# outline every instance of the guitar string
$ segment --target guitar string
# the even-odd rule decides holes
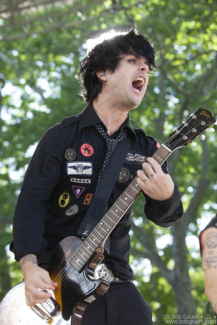
[[[108,213],[106,217],[108,217],[106,220],[108,225],[110,226],[110,232],[115,225],[116,225],[120,218],[127,210],[127,209],[124,211],[125,208],[124,205],[125,204],[126,206],[126,201],[124,204],[122,203],[123,204],[119,204],[121,209],[125,212],[119,217],[118,215],[118,220],[111,220],[112,214],[112,207],[108,212]],[[132,185],[132,181],[128,190],[130,196],[131,193],[132,199],[129,201],[132,201],[128,204],[128,208],[130,207],[135,200],[136,199],[132,197],[134,196],[136,197],[140,190],[138,191],[133,188]],[[102,234],[98,233],[97,233],[93,235],[99,240],[99,242],[96,247],[97,248],[100,242],[102,242],[103,239]],[[69,280],[67,275],[63,280],[62,283],[62,290],[64,290],[65,286]],[[71,259],[72,260],[78,252],[78,250],[73,256]],[[83,265],[85,265],[89,258],[88,256],[88,258]],[[122,193],[122,198],[126,195]],[[99,235],[101,235],[96,237],[97,234]],[[110,219],[112,222],[112,223],[109,221]],[[93,251],[93,253],[95,249],[94,247]],[[70,276],[71,272],[69,272],[69,274]],[[136,191],[136,195],[135,196],[135,191]],[[91,252],[90,257],[92,254]],[[80,264],[79,267],[81,268]],[[116,203],[117,205],[117,202]],[[117,219],[117,216],[116,217]],[[102,220],[101,221],[102,223]],[[73,270],[72,271],[73,273]]]
[[[67,262],[66,266],[61,270],[54,280],[55,281],[61,280],[60,279],[62,275],[62,284],[61,287],[63,291],[67,284],[70,280],[68,276],[69,275],[70,276],[73,272],[73,270],[67,274],[62,274],[65,270],[68,265],[72,265],[68,262]],[[132,204],[135,199],[132,198],[131,204],[128,204],[127,210],[125,207],[124,213],[119,217],[118,216],[118,220],[114,221],[112,219],[112,224],[110,225],[109,222],[110,219],[109,216],[112,217],[112,211],[113,205],[111,208],[108,212],[104,217],[108,217],[106,220],[108,223],[108,224],[110,227],[110,231],[119,221],[123,214],[127,213],[126,212]],[[133,189],[133,190],[126,188],[129,190],[128,193],[131,197],[131,195],[136,197],[137,193],[135,196],[135,190],[132,186],[132,181],[131,184],[130,184]],[[173,139],[179,134],[175,133],[174,135],[167,140],[166,139],[165,144],[170,144]],[[156,152],[160,158],[161,160],[161,153],[163,153],[164,152],[160,152],[162,147],[160,147]],[[100,241],[102,240],[101,236],[103,236],[99,233],[95,234],[100,236],[94,237]],[[77,250],[70,260],[71,262],[74,259],[76,254],[78,255],[78,251]],[[89,258],[83,263],[83,267],[86,264]],[[180,133],[185,126],[183,124],[183,128],[179,129]],[[123,202],[121,206],[119,207],[123,209],[124,209]],[[179,138],[175,143],[179,142],[180,140]],[[188,134],[192,131],[190,131],[186,134]],[[124,196],[127,194],[121,193],[125,195],[122,196]],[[135,179],[138,178],[137,175]],[[200,125],[199,123],[196,127],[199,125]],[[117,204],[117,200],[115,203]],[[81,247],[80,245],[79,250]],[[120,202],[119,202],[120,204],[122,203]],[[97,224],[96,228],[98,226]],[[90,243],[89,246],[91,246]],[[59,294],[55,295],[58,296],[58,295]]]
[[[128,194],[133,197],[134,196],[135,196],[135,198],[139,191],[136,190],[136,196],[135,194],[135,190],[132,186],[132,182],[131,181],[131,186],[128,190],[129,193]],[[68,281],[69,282],[68,276],[67,275],[62,277],[62,289],[64,289],[64,288]],[[54,281],[56,281],[60,280],[60,278],[67,265],[66,265],[63,270],[60,271],[58,275],[55,279]],[[114,227],[118,220],[116,222],[114,221],[110,226],[108,218],[107,220],[106,218],[107,223],[111,228]],[[123,203],[120,202],[121,206],[119,207],[123,209],[122,210],[125,208]],[[95,236],[99,241],[99,242],[102,241],[101,235],[100,233],[100,238]],[[129,205],[129,206],[132,205],[133,201],[135,201],[135,199],[132,199],[132,200]],[[72,261],[74,257],[75,258],[76,253],[79,253],[77,252],[76,252],[71,259]],[[109,215],[108,216],[108,217],[112,217],[111,211]],[[161,150],[157,150],[158,154],[161,153],[158,151],[163,151]],[[85,265],[89,258],[85,261],[84,265]],[[162,148],[163,150],[164,152],[164,148],[163,148],[162,147],[158,149],[160,149]],[[125,196],[124,192],[123,194],[122,192],[123,196]],[[112,207],[108,212],[111,210],[112,212]],[[127,209],[126,210],[124,213],[126,213]],[[116,204],[117,206],[117,201]],[[119,217],[118,218],[119,220]],[[91,254],[90,255],[91,257]]]

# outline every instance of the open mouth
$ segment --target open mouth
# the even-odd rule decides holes
[[[145,82],[143,78],[139,77],[137,77],[137,78],[133,80],[132,84],[133,88],[137,90],[137,91],[141,93],[144,83]]]

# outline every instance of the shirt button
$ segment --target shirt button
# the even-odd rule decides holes
[[[130,178],[133,179],[134,177],[135,176],[131,175]]]

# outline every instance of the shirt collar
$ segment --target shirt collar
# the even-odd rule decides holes
[[[79,131],[86,127],[95,125],[101,123],[104,125],[102,121],[100,119],[93,107],[91,103],[82,111],[81,115],[81,119],[79,125]],[[134,129],[131,127],[130,123],[129,114],[127,118],[120,127],[118,131],[119,131],[124,128],[128,129],[130,132],[127,133],[131,135],[135,138],[136,134]],[[117,132],[116,130],[115,134]]]

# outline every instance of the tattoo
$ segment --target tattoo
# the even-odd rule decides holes
[[[214,251],[209,251],[208,253],[209,255],[213,255],[214,253]]]
[[[29,255],[26,255],[19,260],[20,265],[22,273],[23,273],[23,265],[24,265],[26,261],[31,261],[32,263],[37,265],[37,259],[36,255],[32,254],[27,254]]]
[[[207,266],[209,270],[210,269],[213,267],[213,268],[217,268],[217,255],[214,255],[214,256],[203,258],[203,268],[205,272],[205,270]]]
[[[153,177],[153,173],[151,176]]]
[[[206,237],[205,242],[209,249],[210,248],[216,248],[217,246],[217,234],[216,232],[212,232]]]
[[[29,303],[30,301],[30,296],[28,294],[27,299]]]

